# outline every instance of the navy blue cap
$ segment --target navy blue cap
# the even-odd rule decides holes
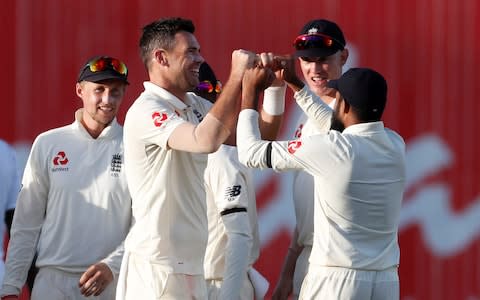
[[[387,99],[387,83],[383,76],[374,70],[366,68],[351,68],[338,79],[328,81],[327,86],[340,92],[340,93],[347,103],[356,108],[381,116],[385,107]]]

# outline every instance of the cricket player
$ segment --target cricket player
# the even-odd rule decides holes
[[[343,32],[336,23],[325,19],[314,19],[305,23],[294,41],[294,55],[298,60],[303,79],[310,90],[318,96],[333,109],[335,102],[335,90],[327,87],[328,80],[337,79],[341,76],[343,67],[347,61],[349,54]],[[292,171],[292,196],[295,213],[296,225],[294,229],[289,247],[282,266],[281,272],[272,296],[272,300],[286,300],[291,293],[293,300],[298,299],[301,286],[308,269],[308,261],[311,253],[313,241],[314,213],[314,183],[311,175],[303,171]],[[328,132],[329,124],[322,125],[309,118],[302,112],[296,124],[292,138],[298,138]]]
[[[135,222],[125,241],[126,253],[122,266],[117,299],[206,299],[207,293],[203,264],[208,236],[206,197],[203,177],[209,153],[215,152],[223,142],[235,146],[235,130],[240,100],[241,83],[245,70],[252,67],[257,59],[256,54],[243,50],[233,50],[230,75],[215,105],[193,93],[199,82],[199,69],[204,60],[200,53],[200,45],[194,34],[195,28],[190,20],[175,17],[157,20],[145,26],[140,39],[140,52],[150,79],[144,83],[145,90],[128,110],[125,122],[125,158],[128,184],[132,197],[133,215]]]
[[[294,60],[284,61],[284,79],[293,90],[296,101],[309,117],[319,122],[331,122],[329,133],[305,137],[293,141],[271,142],[261,140],[257,123],[256,103],[259,92],[269,84],[269,69],[259,67],[246,71],[243,82],[242,110],[239,116],[237,138],[243,142],[238,145],[240,161],[250,167],[271,168],[277,171],[292,170],[305,170],[313,176],[315,185],[314,238],[309,270],[301,288],[299,299],[399,299],[399,281],[397,268],[399,263],[398,225],[405,180],[405,143],[398,134],[384,127],[381,117],[386,104],[388,86],[382,75],[370,69],[362,68],[350,69],[337,80],[330,80],[327,86],[336,90],[336,105],[333,111],[305,86],[295,74]]]
[[[263,299],[268,287],[268,283],[259,272],[252,268],[259,256],[260,248],[257,215],[255,189],[250,169],[241,164],[238,160],[238,153],[236,147],[222,144],[216,152],[209,154],[207,166],[204,174],[207,205],[208,231],[209,232],[204,264],[205,276],[208,292],[208,299],[212,300],[221,299],[242,299],[246,300]],[[208,64],[204,62],[200,67],[199,84],[194,92],[213,103],[221,92],[221,84]],[[266,90],[267,96],[263,103],[263,110],[267,110],[271,116],[283,114],[285,86],[278,87],[271,87]]]
[[[44,132],[35,139],[27,162],[14,216],[7,256],[5,278],[0,293],[3,299],[16,299],[25,283],[30,265],[37,251],[36,265],[39,269],[31,295],[31,300],[42,299],[57,300],[72,299],[81,300],[91,295],[100,300],[111,300],[115,298],[116,282],[123,254],[123,241],[131,225],[131,200],[126,179],[123,152],[122,127],[116,122],[116,116],[125,94],[128,73],[126,65],[118,59],[107,56],[99,56],[88,60],[81,68],[76,85],[77,96],[82,100],[83,107],[75,112],[75,121],[71,124]]]

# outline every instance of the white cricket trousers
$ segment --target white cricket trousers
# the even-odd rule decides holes
[[[125,300],[155,300],[159,299],[166,300],[203,300],[207,299],[207,292],[206,283],[203,275],[193,275],[172,273],[167,270],[165,266],[159,264],[155,264],[129,253],[126,263],[127,267],[125,271]]]
[[[208,296],[208,300],[221,300],[219,297],[220,291],[223,281],[224,280],[217,280],[209,279],[211,280],[206,280],[207,284]],[[240,296],[238,300],[253,300],[255,299],[254,294],[254,289],[252,283],[247,275],[246,277],[245,275],[245,281],[244,279],[243,284],[240,291]]]
[[[82,274],[71,273],[49,268],[41,268],[35,278],[34,284],[31,295],[31,300],[46,300],[44,299],[53,300],[85,300],[89,299],[102,300],[115,300],[116,280],[112,281],[102,293],[102,295],[86,297],[81,294],[79,286],[78,287],[79,280]]]
[[[309,262],[309,258],[312,250],[312,246],[304,246],[300,254],[297,259],[295,267],[293,279],[293,283],[292,300],[296,300],[299,298],[300,292],[301,287],[308,270]]]
[[[302,286],[299,299],[306,300],[320,299],[326,300],[399,300],[399,280],[397,266],[383,271],[373,271],[359,270],[337,267],[315,266],[311,264]]]

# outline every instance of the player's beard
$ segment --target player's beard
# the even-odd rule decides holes
[[[330,130],[335,130],[341,132],[345,129],[345,126],[343,122],[339,119],[337,115],[338,115],[336,110],[334,110],[334,111],[331,118],[331,123]]]

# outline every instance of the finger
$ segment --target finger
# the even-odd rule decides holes
[[[261,64],[265,67],[266,67],[270,66],[272,62],[271,61],[271,57],[267,54],[269,53],[262,53],[260,54]]]
[[[104,291],[105,287],[103,286],[99,287],[98,289],[94,294],[94,296],[98,296]]]
[[[257,67],[258,65],[262,64],[261,55],[259,54],[255,54],[254,58],[253,56],[253,61],[251,66],[253,67]]]
[[[83,273],[79,280],[79,285],[82,285],[86,283],[90,278],[94,276],[97,271],[95,265],[92,265]]]
[[[102,282],[98,281],[94,281],[90,284],[89,288],[87,288],[83,294],[88,297],[89,296],[93,295],[97,296],[102,293],[102,292],[104,289],[104,285]]]

